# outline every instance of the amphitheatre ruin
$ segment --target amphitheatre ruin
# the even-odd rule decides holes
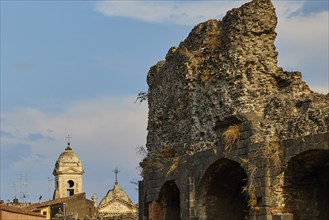
[[[152,66],[147,74],[149,115],[148,116],[147,157],[141,162],[143,179],[139,185],[139,219],[167,219],[171,220],[180,219],[210,219],[243,220],[241,219],[290,220],[329,219],[329,135],[328,131],[329,117],[329,94],[325,95],[313,92],[303,80],[300,71],[288,72],[277,65],[277,53],[275,45],[277,18],[274,8],[270,0],[254,0],[236,9],[229,10],[222,20],[209,20],[194,27],[189,36],[176,47],[170,48],[165,59]]]

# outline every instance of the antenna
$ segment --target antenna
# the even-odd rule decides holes
[[[27,196],[28,198],[28,189],[27,191],[28,187],[27,188],[28,183],[27,185],[28,179],[28,175],[26,171],[25,177],[23,180],[23,176],[21,173],[20,180],[21,184],[20,189],[20,196],[22,200],[23,198],[25,203],[26,201]]]
[[[14,180],[13,185],[13,190],[14,194],[13,195],[15,200],[16,196],[16,184]]]
[[[48,177],[48,200],[50,200],[50,182],[54,180],[55,179],[50,179],[50,177]]]
[[[23,182],[23,177],[21,173],[20,175],[20,179],[19,177],[20,183],[20,199],[23,199],[23,194],[22,190]]]

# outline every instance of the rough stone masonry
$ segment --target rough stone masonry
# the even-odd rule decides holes
[[[288,72],[277,66],[277,53],[274,43],[276,32],[277,19],[274,8],[270,0],[254,0],[236,9],[229,10],[222,20],[209,20],[194,27],[188,37],[177,47],[170,48],[165,59],[150,68],[147,78],[149,87],[148,96],[149,111],[147,144],[148,156],[141,162],[143,179],[140,183],[140,219],[200,219],[225,219],[229,220],[256,219],[289,219],[300,220],[318,219],[322,220],[329,219],[329,135],[328,131],[329,117],[329,94],[324,95],[313,92],[302,79],[300,71]]]

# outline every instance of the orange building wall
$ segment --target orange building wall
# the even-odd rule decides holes
[[[4,210],[0,210],[0,220],[45,220],[45,217],[40,216],[26,215],[28,214],[15,213],[8,211]]]

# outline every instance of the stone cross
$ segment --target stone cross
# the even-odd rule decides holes
[[[68,139],[68,145],[70,145],[70,140],[72,137],[68,134],[69,135],[65,138]]]
[[[118,183],[117,178],[119,172],[120,172],[117,167],[116,167],[114,171],[113,171],[115,174],[115,183],[117,184]]]

